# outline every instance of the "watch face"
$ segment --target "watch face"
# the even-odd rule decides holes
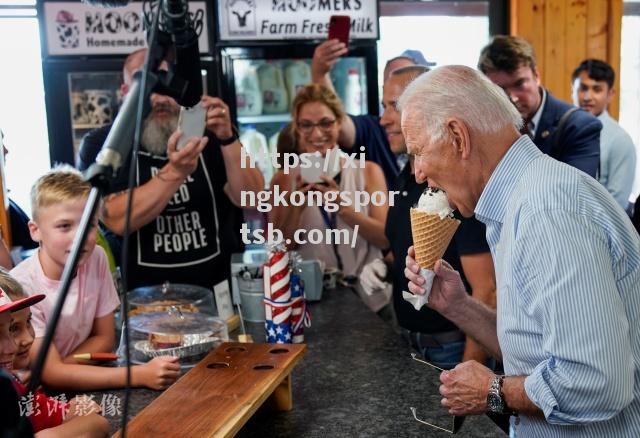
[[[487,401],[488,407],[491,412],[502,412],[504,409],[504,403],[501,397],[497,394],[493,393],[489,393],[487,396]]]

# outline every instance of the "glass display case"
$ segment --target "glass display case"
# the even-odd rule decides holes
[[[288,58],[274,59],[254,59],[233,59],[232,64],[237,118],[241,142],[255,159],[268,184],[275,170],[271,163],[260,159],[268,154],[272,156],[276,150],[279,132],[291,121],[292,104],[298,90],[311,82],[311,59]],[[339,60],[332,70],[331,77],[335,89],[347,113],[357,115],[368,113],[366,70],[365,57],[346,57]]]
[[[182,367],[192,367],[215,347],[229,339],[227,326],[223,320],[218,318],[213,296],[210,290],[193,285],[164,283],[166,284],[149,287],[141,287],[130,292],[129,303],[129,325],[131,329],[131,351],[133,363],[144,363],[158,356],[175,356],[179,358]],[[122,351],[124,335],[120,343]],[[120,357],[124,356],[120,351]]]

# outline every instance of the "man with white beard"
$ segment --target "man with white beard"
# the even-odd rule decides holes
[[[264,181],[258,169],[252,169],[249,165],[241,166],[241,145],[233,132],[227,105],[217,97],[203,96],[200,104],[206,108],[207,130],[203,138],[190,140],[180,151],[175,150],[180,133],[176,132],[180,107],[173,98],[153,92],[150,97],[151,111],[143,123],[136,173],[137,177],[130,225],[131,236],[128,269],[128,287],[132,288],[168,282],[195,284],[211,289],[219,282],[229,278],[230,255],[239,250],[239,209],[241,191],[263,190]],[[131,159],[127,158],[103,203],[101,220],[108,229],[119,236],[123,236],[127,193],[126,189]],[[79,150],[78,167],[83,171],[93,163],[107,136],[110,125],[90,132],[85,136]],[[129,54],[124,65],[121,92],[126,95],[132,82],[134,73],[143,66],[147,49],[142,49]]]

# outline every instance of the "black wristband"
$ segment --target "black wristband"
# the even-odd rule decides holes
[[[235,142],[238,138],[235,134],[232,134],[231,136],[225,139],[218,139],[219,142],[221,146],[227,146]]]

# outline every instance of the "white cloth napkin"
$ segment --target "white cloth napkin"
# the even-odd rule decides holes
[[[421,286],[425,289],[425,295],[418,295],[405,291],[402,292],[403,299],[413,305],[416,310],[420,310],[424,305],[428,303],[428,299],[432,288],[433,282],[435,276],[435,272],[431,270],[427,269],[420,269],[420,275],[425,279],[425,283]]]

